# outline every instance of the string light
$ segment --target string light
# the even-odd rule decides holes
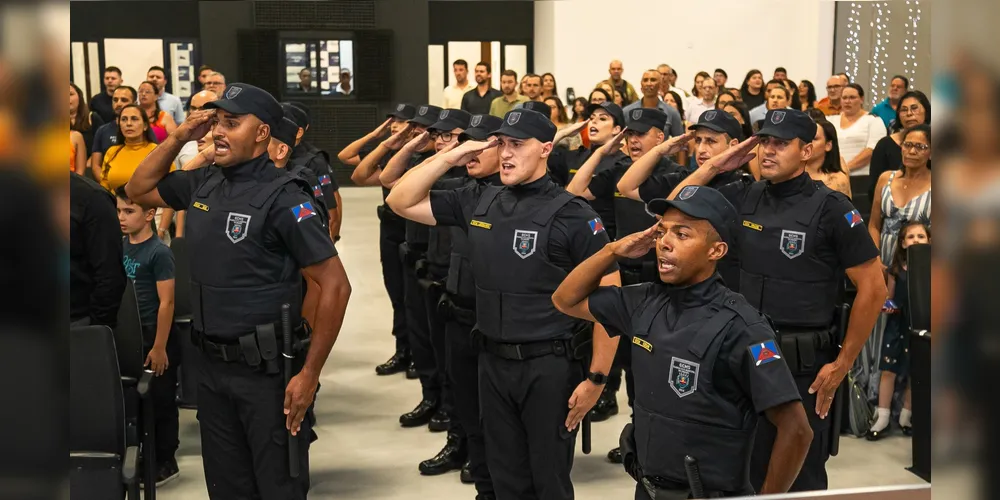
[[[904,48],[904,74],[909,80],[912,88],[915,83],[915,79],[918,65],[916,60],[917,42],[917,32],[921,15],[920,1],[916,0],[906,0],[908,11],[908,20],[906,24],[906,28]]]
[[[872,58],[868,61],[873,65],[870,89],[871,106],[875,105],[883,99],[886,93],[887,83],[886,79],[888,74],[887,67],[887,46],[882,45],[882,35],[884,30],[886,37],[890,34],[887,30],[888,26],[888,14],[892,12],[888,10],[888,2],[874,2],[872,6],[874,22],[870,23],[873,29],[875,41]]]
[[[846,51],[847,55],[845,68],[845,73],[851,74],[851,81],[856,81],[859,69],[860,35],[861,26],[860,21],[860,3],[852,2],[850,14],[847,25],[848,33],[848,37],[846,41]]]

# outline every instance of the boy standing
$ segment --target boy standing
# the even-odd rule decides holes
[[[151,387],[155,419],[156,460],[158,469],[156,482],[157,487],[179,475],[179,469],[174,456],[178,447],[178,412],[175,400],[177,379],[175,366],[170,360],[178,360],[176,353],[176,342],[170,342],[174,311],[174,258],[172,252],[157,236],[153,223],[155,209],[141,206],[132,202],[126,195],[123,186],[116,189],[118,218],[123,235],[123,261],[127,277],[133,281],[143,332],[144,366],[155,373]]]

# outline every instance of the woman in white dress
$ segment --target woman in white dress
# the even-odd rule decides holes
[[[841,99],[841,114],[828,116],[828,120],[836,127],[842,155],[846,163],[848,173],[853,176],[862,175],[868,175],[870,162],[874,148],[880,139],[886,136],[886,128],[881,119],[866,112],[863,106],[864,91],[860,85],[853,83],[843,89]]]

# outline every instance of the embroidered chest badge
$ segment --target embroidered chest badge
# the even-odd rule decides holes
[[[244,239],[247,235],[249,224],[251,220],[251,216],[232,212],[230,212],[227,219],[226,234],[229,239],[235,244]]]
[[[700,364],[672,356],[668,376],[670,385],[674,392],[680,397],[685,397],[697,391],[698,377]]]
[[[796,258],[802,255],[804,251],[804,246],[806,235],[806,233],[802,232],[786,230],[782,230],[779,248],[780,250],[787,258],[792,259]]]
[[[525,259],[535,253],[538,233],[537,231],[515,230],[514,236],[513,247],[514,252],[522,259]]]

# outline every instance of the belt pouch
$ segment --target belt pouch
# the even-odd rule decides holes
[[[257,346],[253,335],[245,335],[239,338],[239,342],[243,356],[249,366],[253,368],[258,368],[261,362],[261,356]]]
[[[279,367],[277,362],[278,350],[274,324],[257,325],[256,332],[257,342],[260,348],[261,356],[266,364],[266,372],[269,374],[275,374],[279,372]]]

